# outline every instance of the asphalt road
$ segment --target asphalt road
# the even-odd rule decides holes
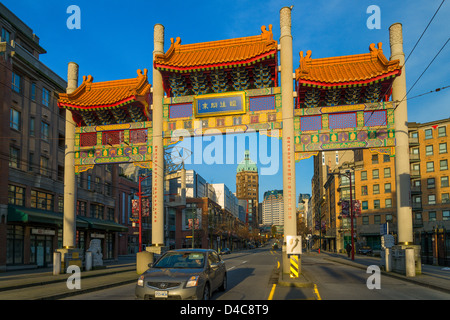
[[[327,259],[327,255],[311,254],[303,254],[301,263],[303,274],[313,283],[314,287],[287,287],[277,284],[276,272],[281,262],[281,250],[272,251],[270,247],[264,247],[251,250],[238,252],[223,256],[228,272],[228,289],[224,292],[215,292],[211,300],[362,300],[450,300],[450,295],[445,293],[391,277],[381,275],[379,280],[380,288],[369,289],[367,284],[369,277],[373,274],[366,270],[343,264]],[[134,300],[134,293],[135,283],[122,286],[70,297],[65,300]]]

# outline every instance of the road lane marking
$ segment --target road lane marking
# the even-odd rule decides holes
[[[321,300],[321,298],[317,288],[317,286],[318,285],[314,284],[314,293],[316,294],[317,298],[317,300]]]
[[[269,295],[268,300],[272,300],[275,290],[276,286],[276,284],[273,284],[271,291]]]

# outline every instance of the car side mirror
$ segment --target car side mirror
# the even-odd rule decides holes
[[[148,264],[149,269],[150,268],[154,265],[153,264],[152,262]]]

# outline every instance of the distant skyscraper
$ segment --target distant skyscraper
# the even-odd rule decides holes
[[[263,225],[284,225],[284,218],[283,195],[283,190],[272,190],[264,193],[264,199],[262,203],[263,208],[262,209],[263,221]]]
[[[256,163],[250,159],[250,154],[247,149],[245,152],[244,158],[239,164],[237,168],[236,181],[236,195],[239,200],[246,200],[248,205],[247,204],[246,221],[252,226],[257,228],[258,220],[259,187],[258,169]]]

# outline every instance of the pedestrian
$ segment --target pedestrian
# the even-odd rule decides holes
[[[351,248],[351,244],[349,242],[346,247],[346,249],[348,257],[350,257]]]

